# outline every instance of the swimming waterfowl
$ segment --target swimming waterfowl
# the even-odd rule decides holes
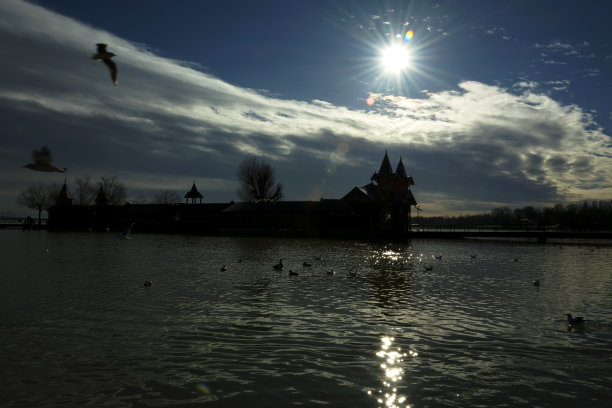
[[[435,259],[441,260],[442,258],[442,256],[435,256]]]
[[[424,271],[432,271],[433,269],[433,267],[431,266],[423,268],[426,270]]]
[[[305,262],[303,262],[302,266],[305,267],[311,267],[312,265],[312,264]]]
[[[533,283],[534,286],[539,287],[540,285],[540,281],[538,280],[534,280]]]
[[[144,286],[147,287],[152,286],[152,281],[147,280],[144,282]]]
[[[335,274],[334,270],[329,270],[325,273],[327,273],[327,275],[333,275]]]
[[[299,275],[298,272],[295,272],[291,270],[289,270],[289,275],[291,276],[295,276]]]
[[[107,44],[101,43],[97,43],[97,52],[92,54],[91,58],[95,61],[102,61],[108,68],[114,85],[116,86],[118,82],[118,71],[115,63],[110,59],[115,56],[117,56],[113,53],[106,51]]]
[[[227,271],[227,269],[226,265],[223,265],[220,269],[220,271]]]
[[[567,315],[566,313],[567,321],[569,326],[573,326],[577,325],[584,324],[586,320],[585,321],[583,317],[573,317],[572,314],[568,313]]]
[[[277,264],[273,265],[273,269],[276,270],[283,270],[284,266],[283,268],[283,259],[281,258]]]

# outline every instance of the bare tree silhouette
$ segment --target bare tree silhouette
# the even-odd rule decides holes
[[[47,186],[41,183],[35,185],[31,185],[20,193],[17,199],[17,203],[22,206],[39,211],[38,212],[38,226],[41,222],[41,213],[49,207],[54,204],[57,196],[57,193],[55,188]]]
[[[103,176],[99,183],[99,187],[105,194],[108,205],[121,205],[125,203],[127,195],[126,189],[123,183],[119,181],[117,176],[107,177]]]
[[[276,182],[273,169],[269,163],[263,159],[259,159],[253,155],[244,159],[240,164],[237,171],[238,179],[240,183],[240,187],[238,191],[238,195],[240,199],[246,201],[267,200],[278,201],[283,199],[283,188],[282,184]]]
[[[79,178],[81,177],[75,179],[76,187],[73,197],[76,205],[91,205],[95,200],[96,195],[97,191],[93,183],[91,176],[87,175],[83,178]]]
[[[173,204],[180,203],[181,199],[178,193],[174,191],[168,190],[163,190],[154,196],[152,203],[157,204]]]

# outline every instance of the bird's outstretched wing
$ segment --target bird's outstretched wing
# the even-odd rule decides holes
[[[23,166],[30,169],[35,171],[50,172],[65,172],[69,169],[63,167],[57,166],[53,161],[50,150],[47,146],[43,146],[40,150],[36,150],[32,151],[32,155],[33,163],[29,163]]]
[[[111,77],[114,84],[117,85],[118,79],[118,71],[115,63],[109,58],[103,60],[104,63],[108,68],[110,72]]]

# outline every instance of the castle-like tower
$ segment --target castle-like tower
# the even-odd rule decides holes
[[[410,186],[414,184],[413,178],[407,175],[401,156],[395,172],[393,171],[386,151],[381,165],[379,171],[374,173],[370,180],[377,184],[381,200],[390,200],[396,202],[400,201],[403,202],[407,200],[409,204],[413,205],[417,204],[410,191]]]
[[[371,202],[377,208],[377,224],[376,228],[381,231],[394,231],[401,232],[410,230],[411,214],[411,206],[416,206],[417,203],[409,187],[415,184],[413,178],[407,174],[401,156],[395,172],[393,170],[390,163],[387,152],[386,152],[378,172],[373,173],[370,183],[362,187],[356,187],[342,199]]]

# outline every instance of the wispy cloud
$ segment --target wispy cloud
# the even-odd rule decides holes
[[[28,3],[10,0],[0,3],[0,38],[4,59],[0,71],[5,85],[0,90],[0,117],[11,136],[0,151],[3,173],[16,173],[0,181],[4,187],[0,208],[14,202],[16,192],[40,174],[17,172],[33,148],[50,143],[58,159],[70,169],[70,176],[117,174],[136,195],[168,189],[188,189],[193,179],[211,202],[235,200],[235,170],[241,158],[250,154],[264,155],[272,162],[287,190],[287,199],[339,198],[356,185],[367,184],[387,148],[394,162],[401,156],[416,182],[415,194],[422,207],[444,212],[466,212],[478,208],[502,202],[512,204],[547,202],[595,197],[611,198],[612,192],[605,182],[612,177],[610,139],[579,106],[564,105],[537,91],[536,83],[521,82],[510,90],[473,81],[461,82],[455,90],[430,93],[423,100],[378,94],[374,106],[356,110],[319,100],[303,101],[279,98],[266,92],[238,87],[199,70],[194,64],[159,57],[150,49]],[[105,66],[88,59],[97,42],[108,43],[119,69],[119,86],[113,87]],[[423,201],[429,197],[437,203]]]

